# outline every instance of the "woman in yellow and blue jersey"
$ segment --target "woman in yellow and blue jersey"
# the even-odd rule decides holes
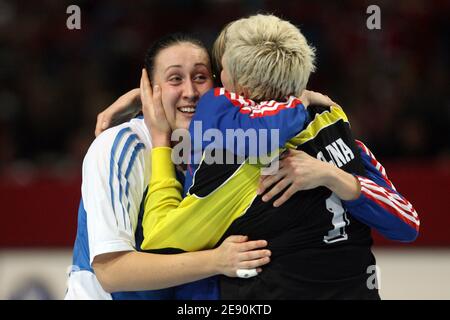
[[[155,145],[152,154],[152,174],[143,222],[144,234],[143,249],[150,250],[169,248],[188,251],[216,247],[228,233],[242,232],[252,237],[265,236],[273,253],[272,260],[262,273],[251,279],[221,279],[221,298],[244,299],[256,298],[307,299],[344,298],[378,299],[378,290],[367,286],[367,270],[376,263],[370,248],[372,243],[369,226],[396,240],[411,241],[417,236],[419,223],[417,214],[408,201],[397,193],[362,145],[357,145],[351,134],[348,119],[338,106],[307,109],[293,94],[299,94],[305,87],[310,73],[313,69],[313,53],[298,30],[288,23],[271,16],[256,16],[233,23],[226,30],[226,47],[222,57],[223,67],[222,80],[226,87],[245,96],[221,89],[211,90],[201,98],[190,126],[191,140],[195,135],[195,121],[200,121],[203,130],[217,129],[224,134],[213,141],[191,141],[192,150],[190,166],[185,184],[187,196],[182,200],[182,186],[175,178],[168,135],[155,113],[158,105],[144,94],[144,108],[152,136],[159,136],[160,144]],[[279,130],[275,145],[266,141],[266,146],[277,146],[268,149],[269,153],[277,148],[295,148],[332,165],[349,184],[325,185],[295,194],[288,202],[278,208],[262,200],[257,191],[261,165],[249,163],[252,158],[262,156],[260,149],[245,146],[238,148],[227,139],[226,131],[237,130]],[[206,156],[221,153],[225,159],[228,153],[232,153],[231,159],[245,159],[234,163],[208,163]],[[149,91],[144,75],[141,91]],[[258,147],[263,137],[257,135],[255,143]]]

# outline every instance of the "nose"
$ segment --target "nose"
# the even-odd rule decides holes
[[[197,101],[199,98],[199,91],[196,85],[193,81],[189,79],[190,80],[185,81],[183,91],[183,98],[188,100],[191,101]]]

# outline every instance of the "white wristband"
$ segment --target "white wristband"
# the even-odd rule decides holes
[[[256,268],[252,268],[254,269],[237,269],[236,273],[237,277],[242,278],[248,278],[256,276],[258,274],[256,270]]]

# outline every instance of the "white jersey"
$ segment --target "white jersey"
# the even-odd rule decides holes
[[[88,151],[83,162],[82,179],[82,198],[79,211],[77,237],[74,248],[74,255],[72,271],[69,277],[68,288],[65,299],[112,299],[111,295],[102,289],[92,269],[91,264],[96,256],[104,253],[136,250],[135,232],[138,225],[138,216],[150,178],[150,161],[151,141],[149,133],[142,118],[131,119],[131,121],[109,129],[104,132],[95,139]]]

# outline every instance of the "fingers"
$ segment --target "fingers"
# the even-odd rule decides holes
[[[238,251],[242,252],[257,249],[263,248],[267,246],[267,241],[265,240],[254,240],[252,241],[248,241],[241,243],[238,244]]]
[[[314,104],[329,106],[335,104],[329,97],[320,93],[316,92],[314,92],[314,97],[315,98],[311,99]]]
[[[280,157],[280,161],[284,159],[289,155],[291,149],[292,150],[296,150],[294,149],[287,148],[286,150],[281,153]]]
[[[104,112],[100,112],[102,113],[98,114],[96,123],[95,134],[96,137],[108,127],[109,123],[105,116],[105,114]]]
[[[140,81],[140,95],[142,106],[143,112],[145,108],[143,107],[146,105],[146,101],[144,92],[143,77],[143,71],[142,69],[142,73]]]
[[[332,99],[327,96],[324,97],[328,98],[330,106],[331,105],[338,105],[338,103],[332,100],[330,100]]]
[[[271,255],[271,251],[266,249],[262,250],[256,250],[240,253],[239,256],[241,261],[248,261],[255,260],[266,257],[270,257]]]
[[[226,242],[241,243],[247,241],[248,239],[248,237],[247,236],[239,235],[233,235],[228,237],[223,241]]]
[[[155,84],[153,90],[152,90],[148,76],[147,72],[144,68],[142,71],[141,84],[141,98],[144,106],[143,111],[145,117],[145,113],[151,116],[152,121],[159,124],[167,122],[167,120],[163,106],[162,99],[162,95],[160,86]]]
[[[266,202],[270,201],[274,196],[278,194],[282,191],[286,189],[292,182],[290,178],[286,177],[282,177],[284,178],[276,184],[269,192],[265,194],[262,198],[263,201]]]
[[[236,270],[243,269],[255,269],[258,273],[262,271],[260,267],[270,262],[271,251],[263,247],[267,247],[267,241],[263,240],[249,241],[247,236],[237,235],[229,236],[219,248],[226,248],[225,253],[219,254],[219,257],[224,258],[228,269],[222,273],[228,276],[233,277],[239,276]]]
[[[111,114],[108,109],[98,114],[96,123],[95,134],[96,137],[102,133],[104,131],[111,125],[112,117],[113,113]],[[111,105],[114,106],[114,105],[115,104]]]
[[[273,203],[274,207],[278,207],[285,203],[295,192],[299,190],[298,187],[293,186],[295,185],[292,185],[283,193],[284,194]]]
[[[153,108],[155,109],[156,113],[164,113],[164,111],[162,101],[161,89],[160,86],[156,85],[154,86],[154,90],[152,93]]]
[[[267,246],[267,241],[265,240],[256,240],[248,241],[248,236],[238,235],[233,235],[228,237],[223,241],[226,242],[236,243],[238,247],[237,251],[242,252],[263,248]]]
[[[135,88],[126,93],[121,96],[113,103],[100,113],[97,115],[97,119],[96,123],[95,132],[96,137],[101,133],[112,125],[117,124],[128,121],[138,113],[141,108],[141,104],[139,99],[140,95],[140,88]]]
[[[149,82],[146,71],[143,67],[140,82],[140,94],[142,105],[142,112],[143,112],[146,123],[148,126],[147,120],[150,121],[152,120],[152,113],[150,109],[150,105],[152,100],[150,93],[152,89],[149,86]]]
[[[294,149],[289,149],[288,148],[287,153],[285,157],[286,158],[294,156],[298,154],[304,153],[303,151]]]
[[[257,192],[258,196],[259,195],[263,194],[268,188],[283,178],[285,178],[287,174],[286,170],[282,169],[284,168],[281,161],[279,164],[280,168],[279,169],[276,173],[272,175],[268,175],[260,176],[259,184]]]
[[[304,89],[300,96],[300,99],[302,103],[305,107],[308,107],[310,103],[309,98],[309,92],[311,91]]]
[[[257,268],[269,263],[270,261],[271,251],[266,249],[262,249],[264,250],[253,250],[239,253],[238,259],[241,261],[238,264],[238,268],[243,269],[250,269]]]
[[[338,104],[329,98],[329,97],[318,92],[308,90],[304,90],[304,91],[301,97],[304,99],[306,104],[312,105],[329,106],[333,105],[337,105]]]
[[[154,86],[153,97],[153,108],[155,116],[158,121],[163,121],[163,119],[166,120],[165,112],[162,105],[161,96],[161,90],[159,86],[157,85]]]
[[[267,175],[261,175],[259,181],[260,184],[264,182],[269,176]]]
[[[274,176],[268,175],[261,175],[260,177],[257,191],[257,195],[260,195],[264,193],[268,186],[272,185],[268,183],[269,179]]]
[[[153,96],[152,90],[149,78],[147,72],[145,68],[143,68],[142,71],[142,78],[141,76],[142,84],[143,88],[141,88],[141,90],[143,89],[143,91],[146,98],[151,100]]]
[[[339,105],[334,101],[330,98],[330,97],[326,95],[322,95],[324,99],[324,103],[327,105]]]
[[[143,111],[150,106],[153,99],[153,94],[152,90],[148,76],[147,71],[143,67],[142,72],[140,86],[140,91],[141,99],[143,106]]]
[[[257,195],[260,195],[264,193],[266,189],[266,186],[265,181],[271,176],[265,176],[261,175],[259,181],[259,183],[257,191]]]
[[[268,188],[282,179],[286,179],[284,174],[275,174],[277,175],[267,176],[267,178],[261,183],[260,183],[258,191],[258,195],[260,195],[264,193],[267,188],[268,190]],[[270,197],[268,198],[266,193],[263,198],[263,201],[267,201],[271,199],[274,195],[278,193],[279,191],[278,192],[274,194],[273,191],[273,187],[272,189],[268,194],[270,194]]]
[[[260,267],[269,263],[270,261],[270,257],[266,257],[268,256],[257,259],[248,261],[243,261],[239,263],[238,268],[241,269],[251,269]],[[261,269],[258,271],[258,268],[257,271],[258,272],[261,272]]]
[[[274,202],[274,207],[279,207],[288,200],[297,191],[301,190],[301,186],[299,183],[302,179],[298,172],[304,172],[302,165],[306,161],[312,157],[303,151],[292,149],[288,149],[284,159],[280,160],[280,166],[282,169],[275,175],[266,177],[259,187],[262,192],[257,194],[262,194],[266,188],[276,183],[276,185],[272,187],[270,191],[263,196],[262,200],[266,202],[271,200],[276,195],[277,195],[284,190],[286,190],[281,197]],[[290,188],[286,189],[290,184]]]

